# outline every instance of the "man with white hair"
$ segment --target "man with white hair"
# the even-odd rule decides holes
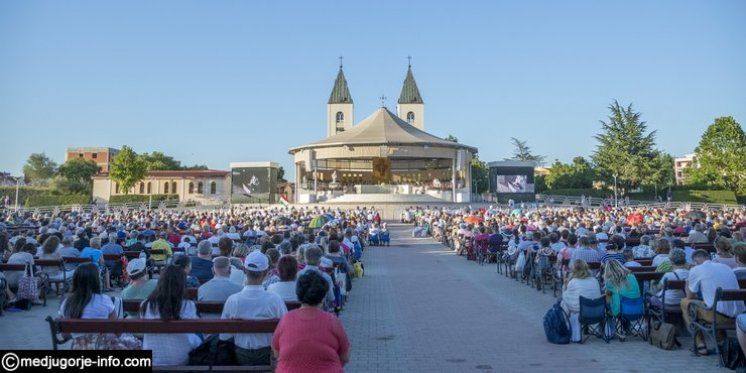
[[[243,286],[237,284],[231,281],[230,277],[232,269],[229,258],[222,256],[213,259],[213,267],[212,269],[214,276],[211,280],[201,285],[198,289],[198,301],[218,301],[225,302],[230,295],[237,293],[242,290]]]
[[[213,265],[211,253],[212,251],[212,246],[207,240],[203,240],[198,245],[197,256],[191,257],[191,270],[190,275],[201,281],[205,281],[210,280],[213,276],[212,269]]]
[[[325,309],[329,310],[333,309],[334,298],[335,299],[333,290],[334,284],[330,275],[320,269],[319,267],[323,253],[322,249],[317,244],[308,244],[304,251],[304,255],[306,266],[298,272],[297,276],[298,278],[309,271],[316,271],[322,274],[322,276],[329,283],[329,288],[324,303]]]
[[[694,227],[689,233],[688,240],[687,238],[687,243],[691,244],[702,243],[708,243],[707,237],[704,233],[704,225],[701,223],[697,223]]]

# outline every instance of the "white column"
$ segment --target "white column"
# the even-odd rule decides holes
[[[456,192],[457,188],[456,181],[456,170],[457,164],[456,166],[457,158],[457,154],[454,154],[454,156],[452,160],[452,173],[451,177],[452,189],[452,202],[456,202]]]

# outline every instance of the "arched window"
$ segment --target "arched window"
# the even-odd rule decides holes
[[[414,123],[415,117],[414,113],[410,111],[410,112],[407,113],[406,118],[407,123],[412,124]]]
[[[194,192],[194,183],[192,182],[189,183],[188,192],[189,194],[193,194]]]
[[[337,112],[336,115],[336,122],[337,124],[345,122],[344,121],[344,113],[342,112]]]
[[[171,187],[173,195],[174,194],[178,194],[177,190],[177,186],[176,182],[171,182]]]
[[[210,184],[210,194],[216,194],[217,190],[217,187],[216,182],[212,181]]]
[[[120,190],[119,184],[117,183],[115,183],[115,194],[119,194]]]
[[[145,188],[144,182],[143,184],[142,181],[139,185],[139,192],[140,194],[144,194]]]
[[[164,185],[164,194],[169,194],[169,182],[165,182]]]
[[[203,194],[203,184],[202,182],[198,182],[197,187],[197,193],[199,194]]]
[[[147,189],[146,187],[147,193],[147,194],[151,194],[151,189],[152,187],[151,182],[148,182],[147,185]]]

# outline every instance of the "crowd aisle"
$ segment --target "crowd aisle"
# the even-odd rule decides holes
[[[634,337],[625,342],[612,341],[609,345],[598,339],[591,339],[584,344],[556,345],[547,343],[542,326],[543,315],[555,300],[550,294],[544,294],[497,273],[494,264],[481,266],[457,256],[446,247],[432,239],[411,238],[412,225],[390,225],[391,247],[367,247],[365,254],[366,273],[363,281],[358,281],[350,302],[342,317],[351,342],[352,358],[346,370],[352,372],[448,372],[481,371],[485,372],[566,371],[644,372],[649,371],[726,371],[716,367],[717,359],[713,357],[693,357],[686,348],[673,351],[660,350]],[[691,339],[683,339],[684,346],[690,346]]]

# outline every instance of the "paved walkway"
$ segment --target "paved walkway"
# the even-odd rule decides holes
[[[429,239],[410,239],[410,226],[392,226],[392,247],[367,247],[364,255],[365,277],[355,282],[350,301],[342,317],[352,345],[352,359],[346,370],[350,372],[453,372],[478,371],[484,372],[567,371],[645,372],[650,371],[719,371],[715,357],[693,357],[687,349],[662,351],[634,337],[623,343],[616,341],[606,344],[595,338],[582,345],[552,345],[545,340],[542,324],[543,314],[555,301],[550,293],[544,294],[497,273],[494,265],[483,266],[456,256],[444,246]]]

